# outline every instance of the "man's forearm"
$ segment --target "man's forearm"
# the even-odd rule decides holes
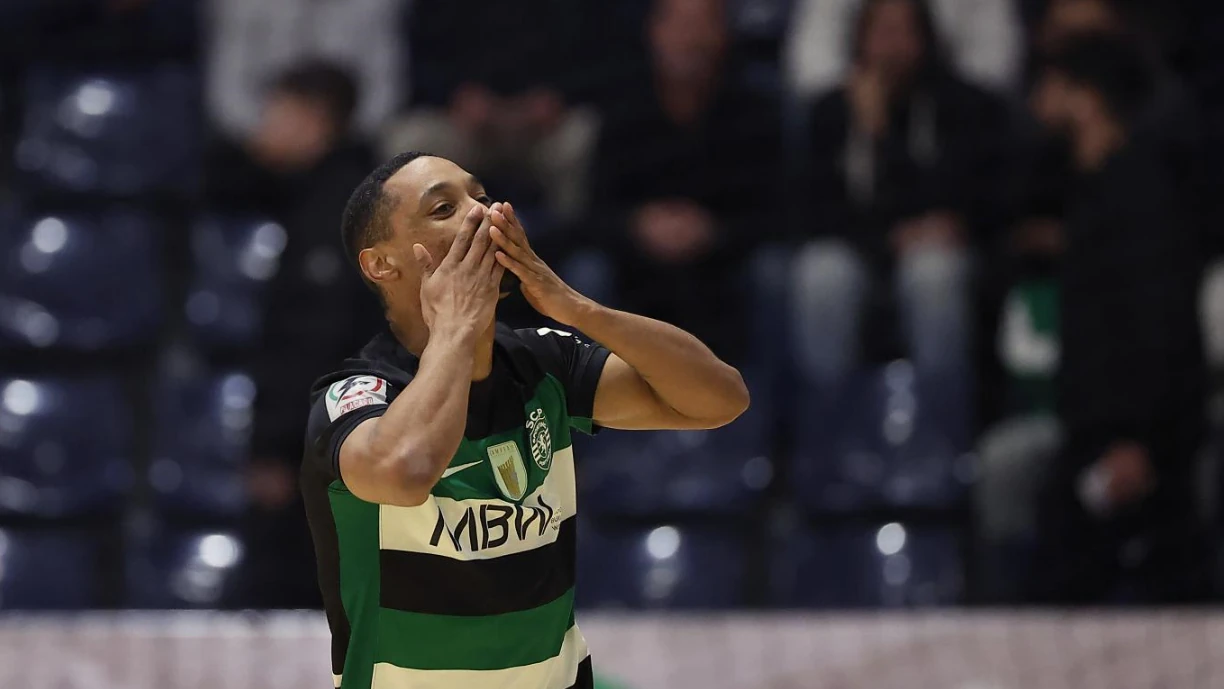
[[[747,391],[740,373],[733,367],[720,360],[710,349],[694,336],[675,326],[653,319],[604,307],[592,302],[581,310],[576,322],[570,325],[605,346],[638,372],[659,399],[681,415],[693,419],[719,419],[738,414],[747,403]]]
[[[403,464],[403,476],[411,482],[432,488],[453,457],[462,439],[466,424],[468,401],[474,366],[475,334],[459,331],[442,331],[431,337],[421,356],[416,375],[378,420],[371,441],[372,450],[380,456],[390,457]]]

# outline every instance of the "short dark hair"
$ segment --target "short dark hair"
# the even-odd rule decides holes
[[[269,85],[269,92],[287,94],[312,101],[324,107],[332,118],[338,133],[348,133],[359,101],[358,88],[350,72],[341,66],[327,60],[313,59],[293,65],[276,75]]]
[[[342,240],[346,254],[360,272],[358,257],[361,251],[391,236],[391,227],[388,217],[395,201],[384,191],[387,180],[412,161],[431,154],[418,151],[410,151],[398,154],[372,171],[356,188],[350,197],[343,212],[341,227]]]
[[[1152,67],[1140,46],[1128,36],[1101,33],[1074,38],[1048,60],[1047,68],[1076,85],[1095,91],[1102,99],[1112,115],[1127,125],[1133,124],[1151,100],[1155,87],[1155,78]]]

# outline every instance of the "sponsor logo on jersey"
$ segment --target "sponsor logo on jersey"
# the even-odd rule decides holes
[[[530,449],[534,461],[539,468],[546,471],[550,468],[552,459],[552,442],[550,429],[543,409],[538,406],[530,411],[526,424]]]
[[[493,474],[499,489],[505,497],[513,501],[521,500],[526,493],[528,480],[527,472],[517,444],[513,441],[507,441],[487,448],[487,453],[494,470]]]
[[[375,376],[353,376],[330,385],[326,395],[325,402],[330,420],[334,421],[342,415],[363,407],[374,405],[386,405],[387,382]]]
[[[486,503],[466,509],[452,530],[440,508],[429,546],[438,547],[445,534],[457,552],[476,552],[504,545],[512,539],[520,541],[543,537],[548,529],[559,531],[561,521],[556,508],[546,502],[543,496],[538,495],[534,498],[536,505],[521,504],[507,505]]]

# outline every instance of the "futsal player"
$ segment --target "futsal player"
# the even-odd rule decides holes
[[[750,399],[740,374],[690,334],[665,323],[603,307],[572,290],[534,253],[510,203],[493,203],[478,180],[447,159],[405,152],[374,171],[354,192],[344,213],[342,232],[346,251],[383,304],[388,324],[357,355],[314,385],[302,479],[332,643],[334,685],[346,689],[557,689],[593,687],[588,646],[574,623],[575,525],[575,465],[570,435],[599,429],[706,429],[728,424],[746,409]],[[598,344],[555,330],[513,330],[496,322],[496,304],[516,289],[543,315],[583,333]]]

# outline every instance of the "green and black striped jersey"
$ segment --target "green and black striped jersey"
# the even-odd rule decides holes
[[[372,504],[358,499],[346,489],[338,469],[339,447],[361,421],[380,415],[411,380],[419,361],[386,332],[375,338],[340,370],[316,382],[301,484],[318,560],[318,574],[332,636],[332,665],[336,686],[345,689],[563,689],[593,686],[587,645],[574,622],[575,534],[575,476],[571,431],[592,432],[593,397],[609,351],[556,330],[515,330],[498,325],[491,376],[472,385],[464,440],[426,503],[411,508]]]

